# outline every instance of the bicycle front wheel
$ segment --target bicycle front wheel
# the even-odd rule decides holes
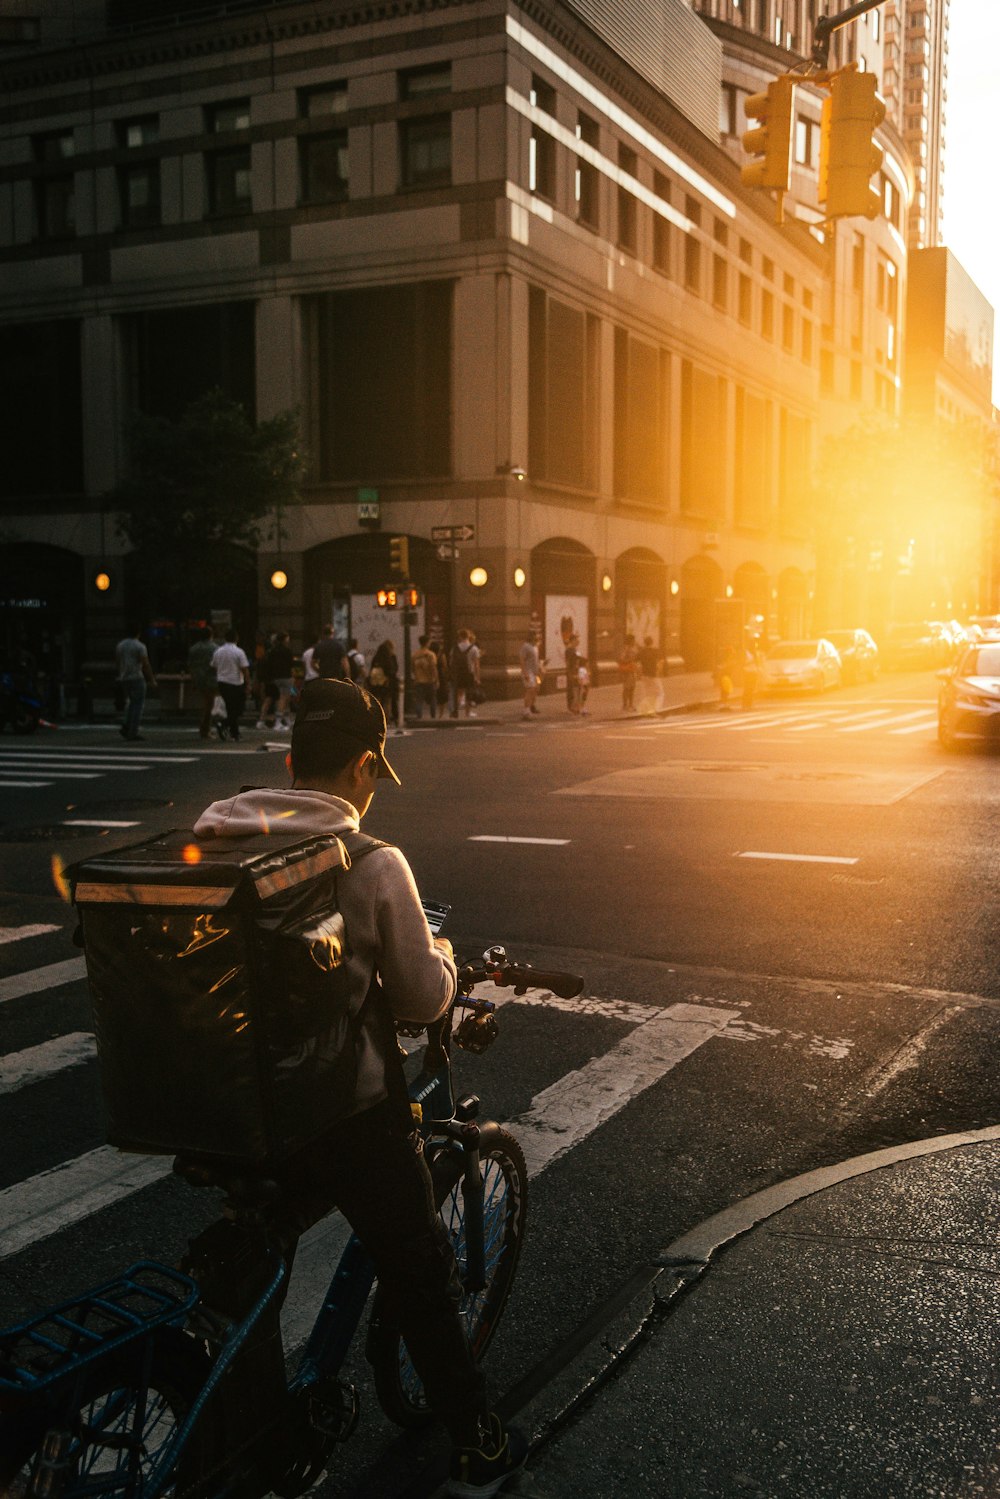
[[[521,1146],[512,1134],[500,1128],[492,1128],[480,1158],[483,1181],[483,1219],[485,1254],[485,1284],[482,1291],[463,1294],[460,1311],[474,1357],[479,1361],[494,1334],[508,1299],[523,1240],[527,1208],[527,1170]],[[377,1395],[385,1415],[406,1428],[423,1424],[431,1417],[421,1382],[398,1331],[380,1325],[368,1345]],[[464,1195],[462,1189],[464,1162],[461,1153],[445,1150],[431,1162],[436,1201],[455,1253],[460,1279],[464,1279],[467,1261]]]
[[[55,1491],[66,1499],[99,1494],[104,1499],[130,1499],[139,1494],[203,1385],[209,1363],[190,1337],[173,1330],[158,1335],[146,1382],[141,1380],[137,1356],[131,1351],[98,1363],[83,1381],[73,1405],[32,1406],[0,1419],[0,1499],[21,1499],[32,1491],[47,1433],[55,1429],[68,1433],[68,1446],[59,1456],[60,1470]],[[157,1493],[165,1496],[179,1493],[183,1483],[178,1475],[171,1475]],[[192,1448],[183,1459],[187,1479],[191,1478],[190,1462],[200,1465],[206,1452]],[[195,1428],[194,1440],[200,1450],[204,1442]]]

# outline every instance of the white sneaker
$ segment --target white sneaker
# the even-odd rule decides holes
[[[267,726],[266,722],[262,719],[259,719],[255,725],[256,730],[265,730]]]
[[[291,726],[287,720],[280,720],[275,723],[275,731],[280,732],[289,732]]]

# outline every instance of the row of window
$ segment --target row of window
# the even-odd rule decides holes
[[[299,92],[299,116],[304,123],[299,138],[299,202],[310,205],[338,202],[348,197],[348,129],[335,125],[336,117],[347,111],[347,83],[340,82]],[[152,149],[159,143],[159,119],[152,115],[117,122],[116,141],[119,151],[142,151],[142,159],[117,167],[120,223],[125,228],[150,227],[161,223],[160,160]],[[75,178],[71,166],[76,144],[72,131],[41,133],[33,138],[33,157],[40,170],[35,179],[36,231],[41,240],[61,240],[75,235]],[[422,114],[399,121],[400,180],[403,187],[447,186],[451,179],[451,114]],[[250,140],[204,150],[206,215],[230,216],[253,211]],[[450,65],[409,70],[398,75],[400,101],[420,100],[451,91]],[[205,107],[205,134],[235,137],[250,130],[250,101],[246,99]]]

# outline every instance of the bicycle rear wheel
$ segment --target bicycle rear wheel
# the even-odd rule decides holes
[[[523,1240],[527,1208],[527,1170],[520,1144],[507,1130],[493,1129],[481,1155],[486,1283],[483,1291],[464,1294],[460,1310],[474,1356],[480,1359],[494,1334],[508,1299]],[[378,1399],[387,1417],[403,1427],[421,1426],[431,1417],[421,1382],[398,1331],[380,1324],[376,1310],[368,1352]],[[466,1266],[465,1206],[462,1190],[464,1159],[458,1152],[445,1150],[430,1163],[439,1211],[454,1248],[460,1278],[464,1277]]]
[[[172,1328],[157,1335],[147,1385],[142,1384],[137,1353],[128,1350],[97,1365],[83,1380],[74,1403],[35,1404],[0,1418],[0,1499],[22,1499],[29,1491],[39,1463],[46,1433],[57,1428],[69,1432],[69,1445],[61,1460],[66,1464],[57,1491],[64,1499],[100,1494],[103,1499],[125,1499],[139,1492],[139,1483],[147,1480],[193,1403],[208,1373],[208,1360],[191,1338]],[[192,1446],[183,1459],[184,1488],[205,1459],[208,1443],[196,1426]],[[166,1497],[181,1492],[182,1477],[174,1473],[159,1492]]]

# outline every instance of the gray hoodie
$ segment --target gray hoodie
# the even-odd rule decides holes
[[[409,864],[397,847],[387,847],[367,853],[347,874],[338,877],[338,898],[350,948],[348,963],[360,1007],[376,972],[386,1001],[395,1018],[421,1024],[440,1017],[457,992],[456,964],[434,945]],[[356,831],[360,823],[355,807],[345,800],[313,789],[261,789],[244,792],[209,806],[194,825],[196,835],[235,838],[263,833],[315,835]],[[361,1024],[356,1112],[370,1107],[387,1097],[385,1059],[376,1018],[372,1016]]]

